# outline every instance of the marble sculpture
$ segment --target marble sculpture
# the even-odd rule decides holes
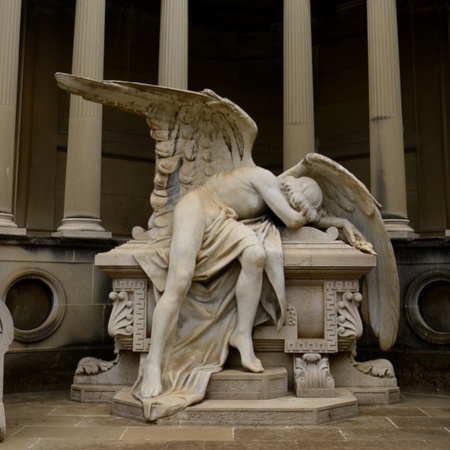
[[[362,251],[378,255],[378,266],[364,278],[362,315],[378,338],[382,349],[387,350],[395,342],[398,319],[398,287],[395,260],[379,211],[379,206],[362,183],[340,165],[319,154],[310,154],[291,169],[277,177],[270,172],[255,165],[252,159],[252,147],[257,134],[257,125],[240,107],[210,91],[194,92],[137,83],[113,81],[96,81],[65,74],[55,74],[60,87],[86,99],[145,116],[156,144],[156,170],[151,202],[154,211],[146,229],[134,228],[133,237],[149,242],[133,255],[152,282],[156,301],[152,322],[150,351],[133,388],[133,395],[143,401],[145,417],[150,420],[171,414],[203,399],[210,375],[221,370],[227,358],[229,345],[239,349],[243,366],[252,372],[262,372],[264,368],[252,349],[252,326],[267,322],[275,324],[278,329],[283,325],[286,306],[282,251],[279,227],[299,228],[307,225],[321,229],[336,227],[344,241]]]

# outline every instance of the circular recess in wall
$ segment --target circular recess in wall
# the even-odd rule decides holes
[[[13,319],[14,327],[14,338],[19,341],[24,342],[37,342],[51,335],[59,326],[64,316],[66,307],[66,301],[63,289],[59,282],[50,274],[43,271],[23,271],[19,274],[16,273],[13,278],[7,283],[7,287],[3,296],[6,305],[10,311]]]
[[[409,322],[414,331],[427,341],[438,344],[450,344],[450,271],[433,271],[426,273],[414,281],[409,288],[406,297],[406,315]]]

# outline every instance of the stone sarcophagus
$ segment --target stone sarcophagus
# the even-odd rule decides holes
[[[363,327],[360,312],[360,304],[362,300],[361,279],[376,266],[376,257],[359,251],[337,239],[337,230],[331,229],[326,233],[314,229],[304,228],[293,232],[287,229],[282,234],[287,303],[285,324],[279,330],[271,323],[255,326],[253,333],[254,350],[267,369],[261,375],[243,371],[231,355],[223,371],[211,376],[204,405],[213,400],[242,401],[283,398],[293,395],[297,398],[317,399],[330,403],[305,406],[312,417],[304,423],[318,423],[317,410],[331,409],[333,418],[350,417],[356,415],[356,404],[386,404],[399,401],[399,391],[392,368],[386,360],[358,364],[354,359],[357,339],[362,335]],[[116,361],[109,362],[87,359],[80,361],[72,388],[71,399],[86,402],[112,400],[114,414],[143,420],[142,407],[129,393],[138,375],[139,368],[149,349],[155,296],[153,286],[133,255],[146,242],[133,240],[109,252],[97,255],[95,264],[112,278],[112,291],[109,297],[113,304],[108,330],[115,339],[118,356]],[[177,416],[189,414],[190,407],[183,413],[178,413],[160,423],[174,423]],[[233,421],[232,410],[237,407],[230,402],[229,421]],[[203,420],[208,423],[212,413],[208,409]],[[279,423],[291,423],[297,419],[290,418]],[[273,422],[268,411],[267,424]],[[304,414],[304,405],[297,407]],[[249,423],[254,423],[250,416]]]

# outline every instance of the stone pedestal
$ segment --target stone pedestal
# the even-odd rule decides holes
[[[233,368],[212,375],[204,401],[170,417],[158,420],[158,424],[276,424],[291,425],[300,423],[315,424],[354,416],[357,412],[356,403],[360,400],[364,404],[385,404],[400,400],[392,365],[384,360],[358,364],[353,358],[356,340],[361,336],[363,327],[359,313],[359,305],[362,300],[358,281],[376,265],[376,257],[361,252],[336,239],[338,235],[331,230],[327,233],[306,227],[295,232],[283,232],[284,239],[283,246],[287,304],[285,325],[279,331],[271,324],[255,327],[253,335],[254,348],[266,368],[264,373],[256,374]],[[151,283],[133,256],[147,241],[132,240],[107,253],[97,255],[95,265],[112,278],[113,290],[109,296],[113,304],[108,331],[115,339],[119,356],[116,361],[109,362],[87,359],[80,361],[72,388],[72,399],[85,402],[112,399],[114,414],[143,421],[143,408],[141,403],[132,397],[130,389],[137,377],[140,359],[145,356],[150,344],[152,314],[155,303]]]
[[[264,400],[205,400],[198,404],[190,407],[169,417],[157,420],[158,425],[182,425],[205,426],[221,425],[270,426],[315,425],[327,423],[337,420],[347,419],[357,415],[357,400],[348,390],[338,389],[335,398],[303,399],[290,394],[276,399]],[[112,409],[113,414],[132,419],[144,421],[143,409],[142,404],[131,395],[130,388],[124,388],[114,397]]]
[[[264,400],[282,397],[288,395],[288,377],[286,368],[275,367],[277,368],[266,367],[263,373],[252,373],[240,368],[225,370],[219,373],[212,375],[208,385],[206,399],[227,400]]]

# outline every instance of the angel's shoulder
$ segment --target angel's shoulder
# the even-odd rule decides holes
[[[234,169],[230,172],[235,172],[241,176],[256,177],[264,178],[275,177],[272,172],[262,167],[255,165],[245,165]]]
[[[270,171],[264,168],[257,166],[248,167],[248,172],[247,172],[251,182],[256,185],[269,185],[274,183],[277,184],[277,177]]]

